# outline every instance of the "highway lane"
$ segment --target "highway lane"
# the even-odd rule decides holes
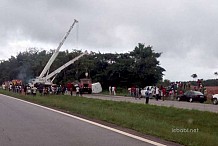
[[[127,136],[119,132],[115,132],[108,127],[105,128],[91,122],[84,121],[77,118],[72,117],[66,114],[66,115],[37,106],[21,101],[9,97],[4,95],[0,95],[0,145],[5,146],[43,146],[88,146],[86,145],[95,146],[154,146],[153,145],[163,146],[162,144],[151,141],[138,137],[134,138],[130,136]],[[149,143],[144,142],[147,140]]]
[[[208,104],[201,103],[197,102],[192,102],[192,103],[184,101],[180,101],[164,100],[165,101],[160,100],[156,101],[155,99],[150,99],[149,102],[149,104],[154,105],[170,107],[173,107],[185,109],[192,109],[202,111],[206,111],[218,113],[218,105]],[[118,96],[109,95],[95,94],[86,94],[82,96],[84,96],[88,98],[93,98],[106,100],[119,101],[129,102],[138,103],[145,103],[145,98],[140,99],[142,100],[137,99],[137,101],[134,97]]]

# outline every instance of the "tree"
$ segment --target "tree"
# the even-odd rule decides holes
[[[193,74],[190,76],[194,79],[197,78],[197,74]]]
[[[218,72],[214,72],[214,74],[217,78],[218,75]]]
[[[146,47],[143,43],[139,43],[134,50],[127,53],[107,53],[103,54],[99,52],[97,53],[93,52],[91,55],[86,55],[69,66],[59,73],[55,78],[54,83],[59,84],[64,84],[68,82],[72,82],[80,79],[85,77],[85,72],[88,71],[89,75],[93,82],[100,82],[104,88],[108,88],[109,85],[113,85],[119,87],[129,87],[133,85],[137,85],[141,87],[145,87],[147,85],[155,85],[158,81],[162,79],[165,69],[160,66],[157,58],[161,56],[161,53],[157,53],[153,51],[151,46]],[[53,50],[47,51],[40,51],[35,48],[31,48],[24,52],[20,52],[16,57],[12,57],[7,61],[0,63],[0,83],[6,80],[19,79],[25,80],[27,83],[29,79],[39,76],[44,67],[52,54]],[[60,51],[59,54],[50,68],[50,73],[62,65],[79,55],[82,52],[79,50],[73,50],[72,52],[64,51]]]
[[[162,86],[161,85],[165,87],[170,86],[171,82],[170,80],[166,79],[164,81],[160,81],[158,82],[158,86]]]
[[[163,73],[165,70],[165,69],[159,66],[159,61],[156,59],[159,58],[161,55],[161,53],[155,53],[153,49],[152,51],[152,46],[147,46],[147,47],[143,44],[139,43],[138,46],[136,46],[134,50],[130,52],[130,56],[134,59],[133,70],[134,68],[134,73],[132,79],[133,83],[134,83],[140,86],[153,85],[157,84],[157,82],[163,78]]]

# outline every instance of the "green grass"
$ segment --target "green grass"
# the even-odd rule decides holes
[[[117,96],[130,96],[129,93],[129,91],[125,88],[117,88],[116,93]],[[107,90],[103,90],[101,93],[101,94],[108,95],[109,95],[109,91]]]
[[[189,146],[212,146],[217,145],[218,133],[218,114],[214,113],[197,111],[198,110],[189,110],[179,109],[171,107],[163,107],[151,105],[129,103],[127,102],[118,102],[84,98],[85,97],[75,97],[58,95],[48,96],[26,96],[13,93],[6,91],[0,90],[0,93],[5,94],[39,104],[46,106],[55,108],[70,112],[72,114],[80,114],[90,118],[96,119],[104,121],[115,124],[119,126],[135,130],[144,134],[147,134],[159,137],[170,141],[174,141],[181,144]],[[172,128],[184,129],[182,128],[194,129],[198,128],[200,130],[195,133],[184,133],[172,132]]]

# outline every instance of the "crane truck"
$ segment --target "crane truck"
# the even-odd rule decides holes
[[[52,64],[58,55],[59,53],[60,48],[61,48],[71,31],[76,23],[78,23],[78,22],[75,18],[74,21],[72,25],[71,25],[69,30],[66,33],[64,37],[55,51],[49,60],[39,76],[35,78],[30,80],[29,85],[32,86],[37,85],[35,84],[40,84],[51,85],[57,74],[67,67],[72,64],[77,60],[84,56],[85,55],[89,53],[86,51],[73,59],[68,62],[57,69],[51,73],[49,73],[49,70]]]

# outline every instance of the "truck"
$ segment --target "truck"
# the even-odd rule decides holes
[[[87,93],[91,94],[92,92],[92,80],[89,78],[82,78],[84,79],[80,79],[80,81],[79,85],[82,92],[83,93]]]
[[[92,80],[89,78],[82,78],[84,79],[80,79],[80,81],[79,85],[81,89],[81,91],[84,93],[89,93],[87,94],[95,93],[93,94],[97,93],[101,93],[102,91],[102,87],[100,83],[101,82],[92,83]]]
[[[60,48],[61,48],[71,31],[76,23],[78,23],[78,22],[75,18],[74,21],[70,28],[66,33],[64,37],[55,51],[49,60],[39,76],[35,78],[30,80],[29,83],[29,84],[31,87],[36,86],[40,84],[48,85],[52,85],[52,83],[59,72],[60,72],[67,67],[75,62],[75,61],[88,54],[88,52],[86,51],[73,59],[63,65],[51,73],[49,73],[49,70],[52,64],[58,55],[59,53]]]

